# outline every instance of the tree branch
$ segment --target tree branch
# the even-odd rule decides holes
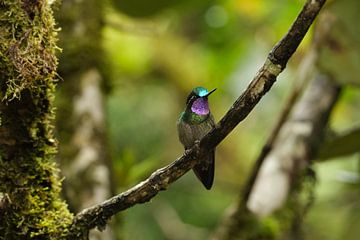
[[[191,149],[187,151],[175,161],[169,165],[154,172],[149,178],[130,189],[104,202],[89,208],[85,209],[76,216],[69,231],[69,239],[76,237],[78,238],[86,236],[88,231],[95,227],[101,228],[105,227],[107,221],[111,216],[136,204],[147,202],[161,191],[166,189],[170,183],[174,182],[192,168],[201,157],[205,153],[214,148],[249,114],[265,93],[269,90],[276,80],[276,78],[286,66],[289,59],[296,50],[326,0],[308,0],[288,32],[284,37],[272,50],[269,54],[264,64],[260,69],[243,94],[238,98],[230,109],[213,130],[208,133],[202,140]]]
[[[315,61],[317,57],[317,51],[312,47],[300,64],[294,80],[294,85],[281,112],[279,117],[261,150],[260,153],[256,159],[241,193],[241,195],[238,202],[229,208],[220,224],[215,231],[211,239],[213,240],[238,239],[248,239],[247,234],[251,234],[254,232],[258,232],[258,228],[254,227],[249,232],[246,223],[252,221],[255,217],[246,207],[247,202],[259,171],[267,155],[273,150],[275,141],[277,138],[282,127],[288,119],[292,111],[294,106],[303,92],[309,81],[315,67]]]

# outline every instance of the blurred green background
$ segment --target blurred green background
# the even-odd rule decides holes
[[[225,0],[221,1],[191,0],[182,1],[166,0],[146,1],[114,0],[105,3],[101,45],[105,53],[104,70],[108,80],[108,93],[106,102],[107,124],[111,154],[113,160],[116,192],[120,193],[149,176],[153,171],[170,163],[183,153],[183,149],[177,138],[176,121],[185,104],[186,97],[193,87],[200,86],[219,89],[210,97],[210,106],[216,120],[220,119],[245,88],[261,65],[274,44],[283,36],[302,7],[304,1],[284,0]],[[124,239],[138,240],[143,239],[208,239],[222,220],[226,210],[236,201],[252,166],[275,122],[294,83],[297,67],[309,48],[311,37],[310,32],[272,89],[261,101],[254,110],[219,146],[216,153],[216,174],[212,191],[205,190],[191,171],[158,195],[151,202],[133,207],[120,214],[122,225],[116,229]],[[305,220],[306,239],[358,239],[359,231],[354,224],[360,224],[359,155],[354,154],[315,164],[314,168],[318,177],[315,202]],[[331,118],[331,126],[334,131],[345,130],[359,123],[360,115],[360,92],[352,87],[347,87]]]

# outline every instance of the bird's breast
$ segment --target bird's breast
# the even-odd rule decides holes
[[[192,147],[195,141],[200,139],[204,136],[213,128],[215,124],[212,116],[210,115],[205,121],[195,124],[190,123],[183,121],[178,121],[178,125],[177,123],[178,129],[179,139],[186,149]]]

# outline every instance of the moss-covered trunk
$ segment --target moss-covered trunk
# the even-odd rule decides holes
[[[72,218],[65,203],[59,197],[61,182],[58,177],[58,169],[53,160],[56,149],[56,141],[53,137],[51,121],[54,117],[52,105],[55,83],[57,60],[55,56],[56,44],[56,33],[51,9],[46,0],[30,1],[26,0],[7,0],[0,3],[0,57],[0,115],[1,119],[0,132],[0,239],[59,239],[66,233],[66,229]]]

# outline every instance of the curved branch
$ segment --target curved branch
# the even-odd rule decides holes
[[[214,148],[245,118],[276,81],[276,77],[280,74],[285,67],[289,59],[296,50],[326,0],[308,0],[301,11],[288,32],[276,45],[269,54],[265,62],[247,88],[235,102],[226,114],[215,127],[201,140],[199,144],[195,144],[193,148],[187,151],[175,161],[169,165],[154,172],[149,178],[130,189],[104,202],[84,210],[76,215],[69,231],[69,239],[76,237],[79,238],[87,235],[88,230],[96,227],[100,228],[104,228],[108,219],[115,214],[128,208],[136,204],[147,202],[161,191],[166,189],[168,185],[175,181],[192,168],[203,154]]]

